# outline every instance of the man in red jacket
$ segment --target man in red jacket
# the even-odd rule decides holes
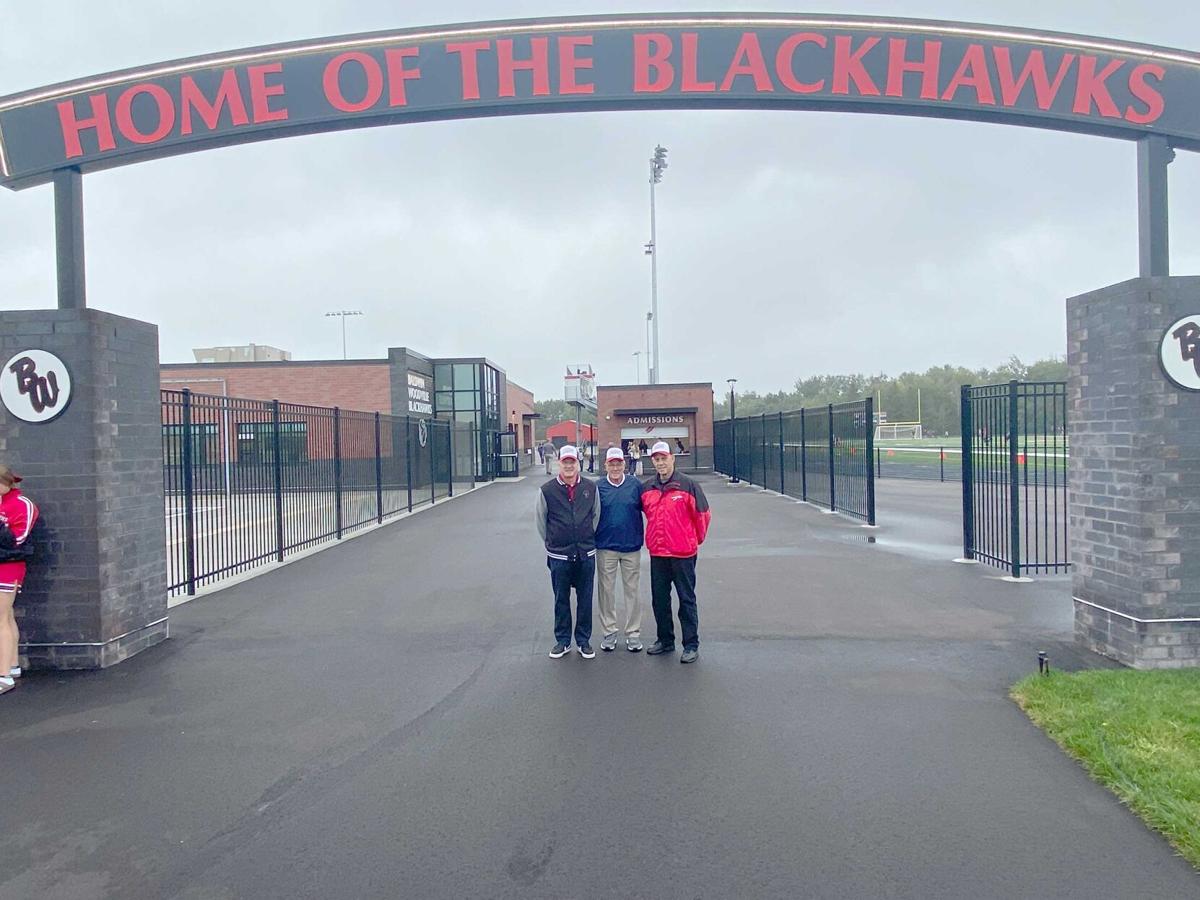
[[[698,547],[705,539],[711,519],[708,502],[700,486],[690,477],[675,471],[675,461],[668,443],[659,440],[650,450],[656,474],[643,482],[642,507],[647,519],[645,543],[650,555],[652,607],[657,627],[657,639],[647,652],[650,656],[675,651],[671,598],[671,588],[673,584],[679,601],[678,613],[683,645],[682,663],[692,663],[698,659],[698,613],[695,590]]]

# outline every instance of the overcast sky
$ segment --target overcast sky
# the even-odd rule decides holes
[[[778,390],[809,374],[858,371],[895,373],[937,364],[996,365],[1013,353],[1027,360],[1065,353],[1064,298],[1137,275],[1135,149],[1132,143],[1014,127],[888,116],[776,111],[641,112],[499,118],[379,128],[273,141],[171,158],[90,175],[84,181],[89,305],[158,324],[163,362],[190,361],[192,347],[253,342],[279,346],[304,359],[341,357],[341,332],[326,310],[360,308],[366,316],[349,320],[349,355],[376,358],[404,344],[428,355],[487,355],[540,397],[561,397],[564,365],[591,362],[603,383],[632,383],[650,301],[647,160],[656,142],[670,148],[670,167],[658,192],[659,296],[664,380],[738,382],[741,389]],[[489,19],[606,12],[735,10],[880,14],[1028,26],[1200,50],[1200,6],[1194,3],[1104,4],[1071,0],[971,0],[927,2],[652,2],[305,2],[301,0],[34,4],[9,0],[0,29],[0,95],[125,67],[241,47],[344,33]],[[54,307],[53,193],[48,185],[18,193],[0,191],[0,308]],[[1171,167],[1172,274],[1200,274],[1200,156],[1182,152]]]

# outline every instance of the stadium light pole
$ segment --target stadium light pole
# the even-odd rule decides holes
[[[361,316],[364,314],[359,310],[338,310],[325,313],[325,317],[330,317],[341,318],[342,326],[343,360],[347,359],[346,322],[346,318],[350,316]]]
[[[640,358],[642,354],[641,350],[633,352],[637,369],[637,384],[641,384]]]
[[[650,331],[653,318],[653,313],[648,311],[646,315],[646,348],[645,353],[647,360],[647,384],[655,384],[652,371],[653,361],[651,353]]]
[[[661,360],[659,350],[659,321],[657,305],[657,254],[655,198],[655,185],[661,182],[664,170],[668,167],[667,158],[667,149],[660,145],[656,145],[653,156],[650,160],[650,188],[651,238],[646,250],[651,257],[652,296],[653,352],[649,383],[656,384],[661,381]]]
[[[729,385],[730,410],[729,414],[730,422],[730,432],[732,448],[732,464],[731,483],[739,483],[737,472],[737,457],[735,392],[736,378],[729,378],[727,381]]]

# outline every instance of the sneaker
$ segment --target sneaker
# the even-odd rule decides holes
[[[694,649],[685,649],[681,656],[680,663],[687,664],[696,662],[698,658],[698,649],[692,648]]]
[[[9,676],[15,679],[22,677],[22,670],[20,666],[15,666],[10,669]]]
[[[605,636],[601,644],[601,650],[608,652],[614,651],[617,644],[617,635],[615,632]]]
[[[595,653],[590,644],[583,644],[578,646],[578,651],[582,658],[587,659],[592,659],[595,657]]]
[[[1,695],[15,689],[16,683],[14,679],[10,676],[0,676],[0,695]]]
[[[569,652],[569,647],[561,643],[556,643],[555,645],[549,653],[549,657],[553,659],[558,659],[563,657]]]
[[[643,645],[639,637],[630,637],[626,639],[626,649],[630,652],[639,652],[643,649]]]
[[[668,645],[664,645],[659,641],[655,641],[653,645],[646,651],[648,656],[658,655],[666,653],[673,652],[675,648],[674,644]]]

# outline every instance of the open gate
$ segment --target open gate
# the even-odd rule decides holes
[[[1030,573],[1052,574],[1068,571],[1067,463],[1068,453],[1065,382],[1013,382],[982,386],[963,385],[961,391],[962,479],[964,557],[1007,569],[1015,579]]]

